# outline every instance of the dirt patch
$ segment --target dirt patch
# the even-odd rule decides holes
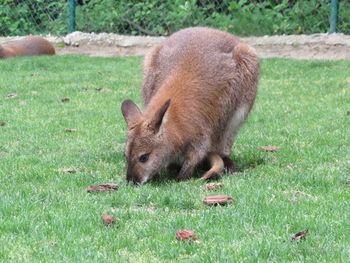
[[[338,34],[316,34],[312,35],[299,35],[277,36],[251,37],[241,38],[243,42],[248,43],[256,49],[260,57],[264,58],[271,57],[279,57],[301,59],[350,59],[350,35]],[[63,37],[47,36],[45,38],[54,44],[58,55],[73,54],[83,54],[93,56],[109,57],[114,56],[136,56],[143,55],[153,46],[162,42],[166,37],[158,37],[126,36],[109,33],[89,33],[75,32]],[[20,37],[4,37],[0,39],[0,43],[16,39],[20,39]]]

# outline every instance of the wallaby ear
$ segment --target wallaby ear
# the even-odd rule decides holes
[[[170,105],[171,100],[169,98],[158,110],[153,117],[149,124],[149,127],[153,129],[156,132],[158,132],[163,121],[164,116]]]
[[[140,118],[142,114],[140,110],[137,106],[133,101],[128,99],[123,102],[121,106],[121,110],[128,127],[129,130]]]

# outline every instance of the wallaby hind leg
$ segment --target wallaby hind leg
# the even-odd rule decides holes
[[[214,180],[220,178],[224,169],[224,163],[222,159],[218,154],[214,153],[209,153],[207,157],[210,163],[211,168],[210,169],[210,170],[205,173],[200,179],[201,180]]]
[[[234,163],[232,159],[228,156],[223,156],[225,157],[222,157],[224,163],[224,167],[225,173],[230,174],[232,174],[236,172],[235,164]]]

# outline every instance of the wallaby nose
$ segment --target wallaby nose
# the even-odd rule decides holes
[[[140,184],[140,181],[138,177],[136,176],[130,175],[132,174],[127,174],[127,179],[128,183],[132,183],[132,184],[136,185]]]

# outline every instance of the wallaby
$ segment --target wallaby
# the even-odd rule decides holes
[[[204,27],[194,27],[181,30],[175,33],[159,45],[154,47],[144,59],[144,77],[142,87],[142,95],[144,107],[144,113],[130,100],[126,100],[122,103],[121,110],[127,124],[128,136],[125,151],[125,155],[127,159],[127,180],[142,185],[169,165],[177,164],[181,167],[177,176],[177,180],[187,180],[191,177],[195,167],[202,161],[208,159],[212,167],[201,179],[212,179],[221,175],[225,166],[228,173],[233,172],[234,166],[230,156],[231,150],[235,136],[249,113],[255,100],[259,75],[259,60],[253,48],[239,41],[239,39],[226,32]]]
[[[0,58],[8,58],[18,56],[27,56],[48,55],[55,55],[55,50],[52,44],[46,40],[42,37],[38,36],[29,36],[22,39],[8,42],[4,43],[0,45]]]

